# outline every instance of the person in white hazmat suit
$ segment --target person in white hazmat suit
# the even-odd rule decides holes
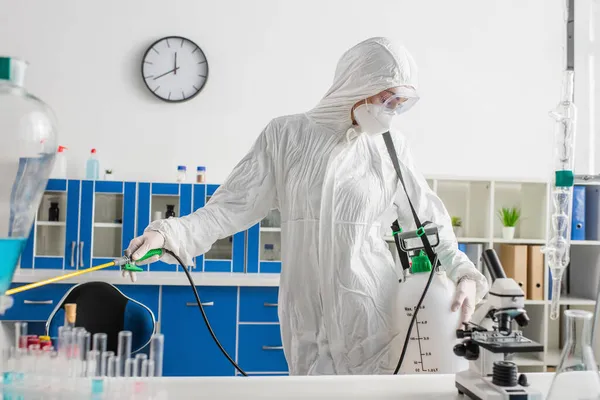
[[[318,105],[307,113],[276,118],[267,125],[248,154],[243,158],[205,206],[188,216],[153,222],[142,235],[132,241],[126,253],[137,260],[152,248],[167,248],[191,266],[193,257],[207,252],[215,241],[247,229],[262,220],[272,208],[281,212],[281,252],[282,264],[278,305],[282,339],[290,375],[347,374],[392,374],[399,359],[404,339],[398,322],[400,313],[396,306],[400,273],[381,234],[381,226],[393,222],[381,220],[394,209],[402,227],[416,229],[406,198],[381,134],[389,129],[393,116],[409,108],[417,99],[417,67],[408,52],[385,38],[371,38],[351,48],[340,59],[332,86]],[[420,219],[440,226],[440,243],[436,249],[440,262],[457,286],[452,312],[462,312],[462,320],[469,320],[476,304],[487,293],[487,282],[457,245],[449,216],[443,204],[415,168],[404,138],[398,133],[392,132],[407,189]],[[166,255],[166,262],[177,262]]]

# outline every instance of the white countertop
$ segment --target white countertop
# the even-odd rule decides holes
[[[408,399],[431,400],[468,400],[467,397],[459,395],[454,385],[454,375],[407,375],[403,376],[323,376],[281,377],[249,377],[164,378],[155,381],[168,393],[168,399],[182,399],[199,398],[231,400],[286,399],[307,399],[314,400],[325,399],[364,400],[404,400]],[[546,395],[554,375],[550,373],[527,374],[531,387],[536,388]]]
[[[184,272],[140,272],[136,274],[137,278],[136,282],[132,283],[129,278],[123,278],[120,271],[98,271],[85,274],[59,282],[62,283],[77,283],[93,281],[101,281],[113,284],[124,285],[131,284],[146,285],[188,286],[189,282]],[[237,273],[192,272],[193,281],[198,286],[279,286],[279,274]],[[27,283],[39,281],[75,271],[62,270],[42,269],[34,270],[18,269],[13,276],[12,283]]]

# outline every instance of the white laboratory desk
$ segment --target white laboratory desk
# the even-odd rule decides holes
[[[454,385],[454,375],[406,375],[404,376],[316,376],[264,377],[166,378],[160,379],[169,399],[185,399],[198,398],[231,400],[288,399],[306,399],[317,400],[321,399],[370,400],[414,399],[425,400],[468,400],[467,397],[459,395]],[[527,374],[531,385],[546,395],[554,374],[550,373],[539,373],[535,374]]]

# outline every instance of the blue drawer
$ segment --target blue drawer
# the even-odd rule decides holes
[[[117,285],[117,288],[121,291],[128,297],[141,303],[149,308],[153,313],[157,322],[158,320],[159,298],[159,286],[135,285]]]
[[[240,322],[278,322],[278,287],[240,287]]]
[[[73,285],[69,284],[51,284],[12,295],[15,304],[0,317],[3,320],[28,321],[46,321],[56,306],[67,292]],[[10,288],[19,287],[27,283],[13,283]]]
[[[265,372],[284,372],[288,371],[288,366],[283,351],[279,325],[239,325],[239,341],[238,358],[240,367],[246,371]]]
[[[211,337],[207,329],[190,287],[172,286],[163,286],[162,291],[161,332],[165,335],[163,376],[234,376],[235,369],[224,356]],[[233,359],[235,356],[236,343],[237,295],[237,287],[197,287],[199,294],[212,329],[222,345]]]

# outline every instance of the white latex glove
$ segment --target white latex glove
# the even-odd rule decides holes
[[[141,236],[134,238],[130,243],[124,254],[129,257],[134,261],[144,256],[148,251],[159,248],[163,248],[165,243],[165,239],[162,234],[156,231],[147,231]],[[134,264],[139,265],[143,265],[155,262],[159,260],[160,256],[153,256],[141,262]],[[122,276],[125,277],[128,271],[132,283],[136,281],[136,276],[135,272],[131,271],[122,270]]]
[[[452,312],[457,312],[460,308],[461,315],[461,319],[460,317],[461,324],[470,322],[470,320],[475,310],[476,302],[476,282],[470,279],[464,278],[459,281],[451,308]]]

